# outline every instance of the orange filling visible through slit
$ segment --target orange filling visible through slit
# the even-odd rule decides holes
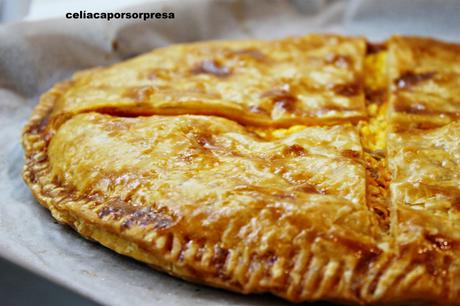
[[[358,126],[360,133],[361,142],[364,150],[364,159],[366,167],[366,188],[367,202],[369,209],[375,213],[378,221],[384,230],[388,231],[390,226],[390,207],[388,203],[389,193],[389,186],[391,177],[387,166],[386,151],[386,137],[388,129],[387,110],[388,109],[387,92],[386,64],[387,54],[386,50],[381,50],[377,52],[368,54],[365,60],[365,81],[366,101],[368,113],[368,120],[359,122]]]
[[[367,120],[360,121],[357,125],[359,132],[364,153],[362,158],[366,168],[367,194],[367,204],[370,210],[374,212],[379,223],[384,231],[388,231],[390,224],[390,208],[388,202],[389,194],[390,174],[387,166],[386,151],[386,137],[388,129],[387,110],[388,112],[386,67],[387,55],[387,51],[383,48],[376,52],[368,53],[365,60],[364,67],[365,75],[364,84],[366,95],[366,103],[368,114]],[[304,125],[295,125],[289,128],[275,129],[250,128],[254,132],[261,137],[267,139],[276,139],[289,136],[308,127]]]

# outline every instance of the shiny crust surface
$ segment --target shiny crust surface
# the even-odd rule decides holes
[[[180,278],[243,293],[271,293],[295,302],[325,300],[339,303],[368,304],[422,302],[427,304],[458,305],[460,298],[459,222],[460,188],[460,123],[455,116],[421,115],[398,111],[402,96],[410,109],[421,102],[443,114],[455,107],[455,78],[440,82],[417,74],[452,75],[459,64],[453,52],[459,46],[420,38],[394,37],[377,48],[358,38],[312,35],[275,41],[212,42],[167,47],[113,66],[78,73],[72,80],[59,83],[43,95],[23,133],[25,156],[24,177],[38,201],[60,222],[70,225],[83,236]],[[417,58],[411,54],[422,45],[424,49]],[[288,101],[295,101],[294,108],[284,108]],[[400,83],[402,73],[409,87]],[[385,132],[374,132],[385,125]],[[370,89],[379,97],[369,95]]]
[[[336,123],[346,121],[356,121],[365,117],[364,92],[361,84],[365,44],[364,39],[312,35],[303,37],[269,41],[212,42],[178,45],[157,49],[147,54],[105,69],[96,69],[77,74],[73,80],[73,86],[61,98],[55,110],[57,114],[116,108],[119,113],[148,114],[201,114],[222,116],[250,124],[281,126],[300,124]]]
[[[388,154],[389,164],[392,174],[392,181],[390,188],[393,218],[393,224],[392,229],[395,239],[400,247],[401,254],[408,253],[418,262],[425,262],[425,265],[412,265],[408,270],[417,276],[417,283],[428,283],[430,290],[441,296],[448,296],[456,306],[459,302],[460,280],[460,209],[460,120],[433,130],[414,130],[401,133],[389,133],[388,138]]]
[[[395,37],[389,40],[389,76],[391,80],[390,87],[391,94],[390,105],[391,114],[390,119],[393,123],[395,129],[402,130],[413,128],[430,128],[443,125],[460,119],[460,45],[437,41],[432,39],[413,37]]]

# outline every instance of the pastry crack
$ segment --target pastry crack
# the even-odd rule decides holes
[[[352,303],[403,302],[412,301],[457,303],[460,297],[458,251],[460,157],[457,91],[459,86],[458,46],[422,38],[394,37],[380,45],[367,44],[363,39],[328,35],[312,35],[306,37],[272,41],[216,42],[171,46],[114,66],[79,73],[72,80],[58,84],[42,97],[23,133],[25,156],[24,177],[36,198],[61,222],[69,225],[88,238],[178,277],[244,293],[270,292],[293,301],[331,300]]]

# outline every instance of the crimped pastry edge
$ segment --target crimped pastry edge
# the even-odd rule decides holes
[[[212,276],[207,278],[202,274],[198,277],[194,277],[189,271],[187,266],[180,266],[174,258],[170,258],[161,248],[156,250],[151,249],[147,250],[142,247],[141,243],[129,239],[121,233],[95,226],[89,219],[85,219],[83,214],[77,216],[59,207],[65,204],[92,204],[87,200],[74,200],[64,188],[53,183],[51,178],[47,173],[48,164],[46,148],[48,144],[41,134],[35,134],[30,131],[41,123],[50,113],[59,95],[62,95],[71,84],[69,80],[56,85],[41,98],[23,132],[23,145],[26,153],[23,178],[30,187],[33,194],[40,204],[50,210],[52,214],[59,222],[69,225],[84,237],[95,241],[121,254],[129,256],[148,264],[156,269],[195,283],[200,283],[241,293],[262,293],[269,292],[294,302],[300,302],[324,300],[356,304],[379,304],[385,302],[393,302],[397,303],[420,300],[424,303],[439,303],[440,293],[423,286],[413,291],[408,291],[404,294],[405,289],[409,289],[412,282],[406,282],[402,287],[392,283],[384,285],[383,291],[378,292],[371,290],[371,286],[378,287],[382,282],[382,276],[386,270],[393,268],[394,264],[401,260],[413,261],[409,253],[404,259],[396,254],[387,253],[382,255],[373,269],[373,276],[360,284],[357,290],[349,283],[339,291],[331,292],[332,288],[326,287],[320,288],[315,292],[305,291],[301,283],[294,284],[297,288],[288,287],[276,288],[265,287],[257,283],[249,283],[243,287],[235,286],[225,281]],[[448,299],[443,301],[444,305],[456,305],[455,294],[450,293]],[[329,263],[327,258],[319,258],[313,254],[309,254],[310,262],[316,260],[325,264]],[[166,239],[182,239],[178,235]],[[322,268],[312,273],[321,273]],[[353,275],[348,277],[350,281],[354,279]],[[341,267],[340,270],[344,271],[348,267]],[[301,292],[295,292],[300,287]],[[349,258],[354,256],[347,254]],[[305,274],[310,271],[304,270]],[[158,235],[157,240],[162,237]],[[401,285],[404,279],[400,280]],[[248,279],[252,279],[249,274]],[[343,261],[339,264],[344,265]]]

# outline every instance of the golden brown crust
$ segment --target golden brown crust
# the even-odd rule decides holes
[[[396,36],[389,40],[389,70],[391,98],[390,103],[390,121],[394,124],[394,129],[403,130],[410,128],[429,128],[443,125],[460,119],[460,45],[437,41],[432,39],[415,37],[400,37]]]
[[[72,88],[66,92],[57,104],[54,115],[96,110],[138,115],[166,114],[170,115],[187,114],[217,115],[254,125],[273,126],[289,126],[293,124],[305,124],[312,125],[320,123],[330,124],[347,121],[356,121],[365,117],[364,92],[361,83],[365,44],[364,39],[329,36],[310,35],[273,41],[256,41],[212,42],[178,45],[157,49],[147,54],[105,69],[98,69],[81,72],[75,75]]]
[[[325,300],[358,304],[419,301],[429,303],[457,304],[460,299],[457,221],[460,125],[457,121],[432,131],[392,132],[388,138],[388,158],[379,151],[369,152],[368,142],[359,139],[365,135],[350,124],[298,128],[288,133],[261,132],[224,118],[194,115],[158,116],[156,98],[140,97],[148,105],[148,111],[129,102],[92,99],[92,89],[98,88],[112,97],[117,93],[97,82],[116,84],[117,72],[138,73],[137,67],[148,59],[150,55],[97,72],[84,73],[71,81],[58,84],[42,97],[23,133],[23,142],[26,158],[24,177],[38,201],[50,210],[56,219],[71,226],[81,234],[125,255],[131,256],[156,268],[185,279],[244,293],[270,292],[292,301]],[[279,42],[284,54],[298,55],[301,46],[310,55],[332,39],[337,41],[343,50],[354,50],[363,40],[314,36],[291,41],[293,48],[287,49],[289,40]],[[241,56],[257,61],[262,56],[254,46],[263,45],[260,50],[274,50],[267,42],[216,43],[171,47],[172,54],[178,49],[245,47]],[[219,115],[239,122],[271,126],[280,123],[273,116],[258,120],[223,106]],[[195,67],[198,76],[210,69],[219,76],[205,79],[210,88],[221,88],[227,73],[223,67]],[[330,125],[328,118],[317,116],[313,124]],[[179,111],[194,113],[208,102]],[[355,120],[343,111],[334,115],[350,121]],[[340,71],[337,67],[318,65],[317,69]],[[169,57],[165,48],[151,57]],[[390,92],[390,103],[400,93]],[[422,198],[425,206],[420,209],[417,201]],[[241,81],[226,79],[235,86]],[[421,146],[425,152],[413,155]],[[378,68],[369,73],[382,73]],[[286,121],[290,125],[298,121]]]

